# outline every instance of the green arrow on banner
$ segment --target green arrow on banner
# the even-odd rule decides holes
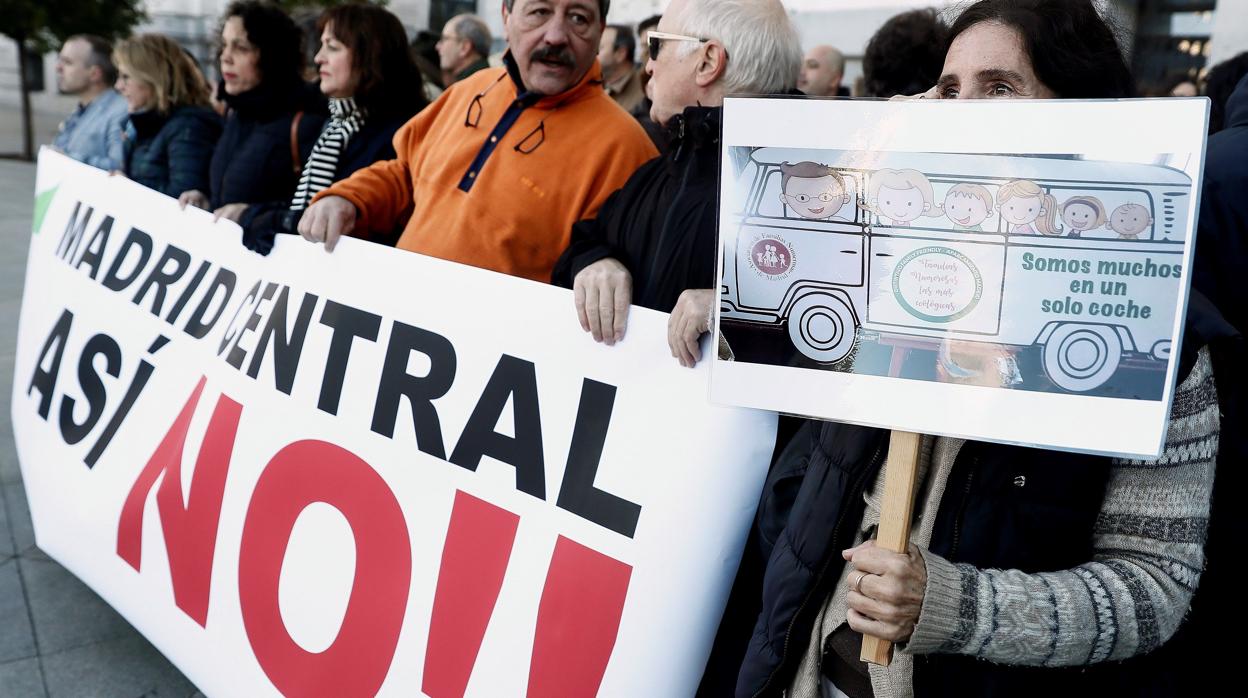
[[[40,193],[35,196],[32,224],[32,235],[40,232],[45,216],[59,187],[54,187],[44,192]]]

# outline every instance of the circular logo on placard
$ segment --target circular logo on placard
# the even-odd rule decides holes
[[[934,246],[914,250],[900,259],[892,274],[892,290],[900,306],[915,317],[929,322],[946,323],[961,319],[971,312],[980,301],[983,291],[982,275],[972,260],[957,250]]]
[[[759,237],[750,248],[750,263],[757,273],[765,278],[778,280],[787,277],[794,269],[796,262],[793,247],[784,239],[775,235]]]

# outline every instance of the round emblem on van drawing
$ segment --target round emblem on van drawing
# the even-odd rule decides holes
[[[792,271],[796,262],[792,246],[785,240],[777,236],[761,237],[752,245],[750,255],[750,264],[761,276],[771,279],[782,279],[788,276]]]
[[[983,293],[983,281],[981,273],[970,258],[954,249],[932,246],[915,250],[902,257],[895,266],[892,277],[892,290],[900,306],[916,318],[935,323],[950,323],[965,317],[978,305]]]

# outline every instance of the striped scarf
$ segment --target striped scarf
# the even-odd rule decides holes
[[[365,115],[351,98],[340,99],[334,98],[329,101],[331,119],[318,138],[302,171],[298,185],[290,206],[290,211],[304,211],[315,195],[333,183],[339,160],[349,141],[362,127]]]

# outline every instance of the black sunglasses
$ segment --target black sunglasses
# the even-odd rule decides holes
[[[705,43],[709,40],[686,35],[676,34],[652,30],[647,33],[647,37],[650,59],[657,60],[663,42],[667,40],[678,41],[692,41],[701,43]]]

